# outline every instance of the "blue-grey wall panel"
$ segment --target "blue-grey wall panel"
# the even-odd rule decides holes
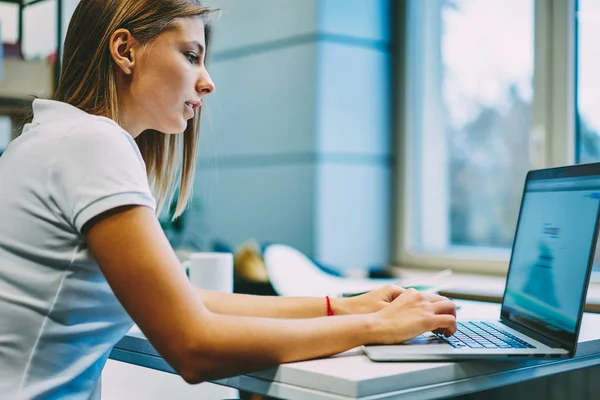
[[[193,205],[198,211],[194,213],[197,225],[206,242],[214,238],[223,240],[235,246],[250,239],[261,241],[274,241],[289,244],[308,254],[313,254],[314,208],[313,200],[314,174],[314,167],[312,163],[300,163],[265,167],[261,166],[200,168],[196,180]]]
[[[390,139],[391,135],[389,102],[390,96],[390,78],[389,53],[378,49],[360,47],[322,41],[318,45],[318,85],[317,118],[319,149],[323,153],[336,152],[371,154],[389,154],[391,150]]]
[[[208,68],[217,90],[206,99],[202,123],[203,135],[203,146],[223,156],[238,155],[286,154],[292,152],[313,152],[315,145],[315,44],[313,43],[222,61],[216,61],[209,64]]]
[[[216,54],[246,47],[252,47],[285,38],[313,34],[316,30],[316,0],[210,0],[207,5],[221,10],[221,16],[214,22],[214,50]]]
[[[315,234],[316,242],[315,256],[323,263],[344,268],[361,268],[369,266],[385,264],[388,260],[389,252],[390,210],[390,165],[383,163],[340,163],[324,162],[317,165],[316,214]]]
[[[318,0],[318,23],[319,31],[325,33],[350,36],[354,37],[379,41],[389,41],[390,22],[389,9],[391,0]]]

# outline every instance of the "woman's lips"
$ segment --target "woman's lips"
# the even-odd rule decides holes
[[[194,109],[193,105],[190,104],[186,102],[185,105],[186,108],[189,113],[190,117],[190,118],[194,116]]]
[[[201,104],[201,102],[191,101],[187,101],[186,104],[187,105],[191,106],[193,110],[197,109]]]

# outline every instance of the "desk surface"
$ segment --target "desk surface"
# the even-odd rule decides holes
[[[357,348],[330,358],[286,364],[267,370],[220,380],[213,382],[239,389],[286,399],[391,399],[395,398],[410,399],[429,399],[460,395],[490,389],[545,376],[600,364],[600,314],[585,314],[576,358],[562,360],[529,360],[485,361],[376,363],[371,361]],[[111,355],[112,359],[169,372],[174,372],[160,357],[140,332],[132,331],[116,345]],[[499,305],[495,304],[460,301],[459,318],[494,319],[499,315]]]

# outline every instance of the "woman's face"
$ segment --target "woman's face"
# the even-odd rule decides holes
[[[204,23],[200,16],[176,19],[176,27],[162,33],[153,41],[139,52],[125,95],[118,97],[125,100],[125,104],[120,104],[124,112],[124,122],[130,126],[129,132],[135,135],[146,129],[154,129],[164,133],[182,133],[185,129],[188,121],[198,111],[204,96],[214,91],[215,87],[205,67],[205,44]]]

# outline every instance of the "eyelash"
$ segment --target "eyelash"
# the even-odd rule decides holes
[[[194,53],[187,53],[185,54],[188,59],[188,61],[192,64],[198,64],[199,60],[199,57]]]

